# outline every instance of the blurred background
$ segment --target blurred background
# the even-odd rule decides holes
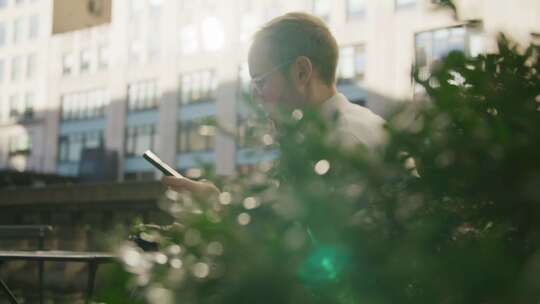
[[[55,226],[56,236],[45,243],[49,249],[99,250],[98,238],[116,223],[130,224],[137,216],[147,223],[160,216],[156,201],[164,192],[158,180],[160,174],[139,156],[150,148],[165,161],[191,177],[197,178],[201,176],[200,164],[206,164],[221,175],[250,172],[258,162],[275,159],[278,151],[246,142],[245,137],[253,126],[251,111],[245,101],[249,98],[249,75],[246,62],[251,36],[262,24],[275,17],[291,11],[302,11],[315,14],[325,20],[340,44],[337,88],[353,102],[367,107],[385,118],[390,107],[401,102],[417,102],[425,96],[422,88],[414,83],[412,75],[413,66],[417,66],[426,79],[433,64],[453,50],[463,51],[468,57],[496,50],[497,33],[504,32],[520,43],[540,42],[540,0],[456,0],[457,12],[444,8],[438,0],[114,0],[0,0],[0,209],[0,224],[45,224]],[[82,267],[55,267],[61,277],[80,272]],[[217,128],[208,121],[216,121],[223,129]]]
[[[231,174],[238,170],[246,170],[257,161],[273,157],[273,152],[247,153],[250,148],[242,145],[242,134],[250,127],[241,101],[250,88],[246,61],[251,35],[267,20],[290,11],[304,11],[318,15],[328,23],[340,45],[338,88],[354,102],[365,105],[382,116],[390,103],[412,99],[421,92],[411,81],[411,68],[415,63],[427,73],[431,64],[452,50],[461,50],[472,56],[494,48],[496,32],[509,32],[516,40],[525,42],[538,38],[540,31],[540,3],[535,0],[506,1],[502,0],[457,1],[461,20],[455,20],[451,11],[441,8],[435,0],[340,0],[252,1],[94,0],[0,0],[0,166],[1,170],[111,181],[156,179],[157,172],[138,156],[147,149],[152,149],[165,161],[184,171],[196,166],[198,160],[214,165],[218,174]],[[238,138],[234,138],[202,123],[208,117],[238,134]]]

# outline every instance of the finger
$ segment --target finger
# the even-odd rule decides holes
[[[175,190],[185,190],[193,192],[196,192],[198,189],[197,182],[186,178],[179,178],[166,176],[162,178],[162,182],[167,186],[172,188]]]
[[[165,177],[163,179],[163,183],[171,188],[176,191],[187,191],[193,193],[205,195],[219,194],[219,191],[216,186],[212,183],[208,181],[196,181],[189,179],[185,178]]]

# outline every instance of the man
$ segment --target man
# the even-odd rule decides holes
[[[249,71],[252,78],[253,97],[261,102],[270,115],[273,115],[278,106],[294,109],[310,108],[319,109],[323,118],[331,118],[337,113],[338,119],[336,127],[330,134],[348,146],[365,145],[369,150],[384,142],[383,119],[366,108],[350,103],[345,96],[336,91],[336,71],[339,51],[337,42],[324,22],[315,16],[303,13],[289,13],[270,21],[255,34],[253,43],[249,52]],[[188,191],[200,194],[216,194],[220,192],[212,183],[165,177],[162,182],[176,191]]]

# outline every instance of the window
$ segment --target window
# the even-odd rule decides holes
[[[140,39],[141,38],[137,38],[131,41],[130,40],[129,51],[129,59],[130,63],[140,63],[143,61],[144,53],[144,49],[143,44]]]
[[[313,5],[313,13],[318,16],[324,20],[328,22],[330,18],[331,13],[332,1],[328,0],[314,0]]]
[[[396,8],[411,7],[415,5],[416,4],[416,0],[395,0],[395,6]]]
[[[62,97],[62,105],[61,120],[90,119],[102,117],[105,115],[105,108],[108,103],[108,94],[106,90],[102,89],[97,89],[93,90],[68,94],[67,94]]]
[[[32,145],[32,136],[29,134],[19,134],[16,136],[10,136],[8,142],[8,150],[9,156],[22,155],[27,155],[31,153]]]
[[[160,56],[160,47],[161,41],[160,30],[156,28],[156,30],[151,35],[147,35],[147,55],[148,61],[153,62],[155,62]]]
[[[143,154],[146,150],[153,150],[155,146],[156,132],[155,125],[151,124],[146,125],[130,126],[126,128],[125,155],[129,157],[134,156],[139,156]]]
[[[18,94],[13,94],[15,95],[11,95],[9,99],[9,117],[12,118],[18,118],[22,113],[21,108],[22,108],[20,100],[20,95]]]
[[[0,9],[2,9],[6,7],[7,5],[8,0],[0,0]]]
[[[239,68],[239,73],[238,77],[239,85],[239,91],[241,95],[240,98],[244,99],[251,96],[251,77],[249,73],[249,68],[247,63],[243,63]]]
[[[6,42],[6,24],[4,22],[0,21],[0,47],[4,46]]]
[[[177,137],[177,149],[179,153],[195,152],[199,152],[213,150],[215,146],[215,127],[204,123],[200,121],[188,121],[179,123]]]
[[[33,117],[34,113],[34,107],[35,97],[34,93],[30,92],[25,93],[24,108],[23,113],[24,117],[29,118]]]
[[[105,69],[108,67],[109,63],[109,56],[110,56],[109,52],[109,48],[106,46],[100,46],[98,50],[98,68],[101,69]]]
[[[352,46],[342,47],[340,50],[337,75],[338,73],[338,83],[351,82],[357,80],[363,80],[365,75],[366,65],[366,60],[365,47],[361,45],[357,46]]]
[[[5,64],[3,59],[0,59],[0,85],[3,81],[4,77]]]
[[[206,17],[202,22],[201,28],[203,41],[204,49],[211,52],[220,50],[224,46],[225,40],[225,36],[224,27],[221,21],[216,17]]]
[[[255,119],[248,117],[244,117],[239,115],[237,119],[237,134],[236,143],[238,147],[245,147],[254,146],[253,142],[254,137],[255,125]]]
[[[80,73],[86,73],[90,71],[91,63],[91,54],[90,50],[86,49],[80,52]]]
[[[347,18],[349,19],[353,18],[364,17],[366,13],[366,0],[347,0]]]
[[[457,51],[466,52],[467,30],[463,25],[458,27],[447,28],[426,32],[418,33],[415,37],[415,59],[416,65],[419,70],[420,76],[423,80],[429,77],[431,67],[448,54],[453,51]]]
[[[34,15],[30,17],[30,21],[29,38],[32,39],[37,38],[39,34],[39,17],[38,15]]]
[[[144,9],[144,0],[131,0],[130,2],[129,0],[130,6],[130,12],[131,18],[135,18],[140,14],[141,14]]]
[[[18,5],[16,6],[24,4],[25,1],[23,0],[15,0],[15,4]]]
[[[152,18],[154,19],[159,18],[160,14],[161,14],[162,0],[151,0],[149,1],[150,7],[150,13]]]
[[[199,45],[198,30],[196,24],[188,24],[181,30],[181,34],[180,40],[181,50],[184,55],[189,55],[197,53],[199,50]]]
[[[129,85],[128,88],[128,110],[132,111],[157,108],[160,98],[160,94],[156,80],[149,80],[147,81],[143,81]]]
[[[17,120],[24,119],[28,119],[33,117],[34,97],[34,93],[27,93],[24,97],[23,101],[20,94],[15,94],[10,96],[9,103],[9,118]]]
[[[249,12],[242,15],[240,21],[240,41],[244,43],[249,41],[250,39],[257,29],[258,23],[257,19],[257,15],[253,12]]]
[[[213,70],[206,70],[202,71],[199,71],[187,74],[180,77],[180,86],[181,94],[179,94],[181,99],[180,102],[183,104],[195,103],[199,102],[214,101],[217,87],[217,79]]]
[[[68,75],[72,75],[74,72],[74,67],[75,61],[74,57],[72,53],[66,53],[68,54],[64,54],[62,58],[62,75],[66,76]]]
[[[12,81],[16,81],[19,80],[21,72],[22,64],[22,60],[20,56],[16,56],[18,57],[14,57],[11,62],[11,79]]]
[[[83,149],[88,148],[93,148],[100,147],[103,143],[103,131],[99,130],[100,131],[90,131],[79,133],[75,133],[64,135],[60,135],[58,143],[58,160],[61,162],[76,162],[80,161],[81,154]]]
[[[23,40],[24,36],[24,19],[21,17],[17,17],[14,22],[13,35],[13,41],[15,44],[20,42]]]
[[[31,79],[34,77],[36,68],[36,56],[35,54],[31,54],[27,56],[26,69],[26,77],[27,79]]]

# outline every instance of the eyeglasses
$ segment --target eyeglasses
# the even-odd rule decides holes
[[[266,81],[269,76],[278,70],[291,63],[293,61],[289,61],[282,63],[274,67],[269,71],[257,77],[252,78],[251,82],[252,88],[258,92],[259,93],[261,93]]]

